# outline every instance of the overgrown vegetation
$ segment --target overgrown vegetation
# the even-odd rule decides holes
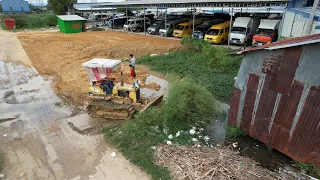
[[[11,18],[15,19],[16,23],[16,28],[19,29],[34,29],[39,28],[56,26],[57,24],[57,18],[55,14],[50,13],[47,13],[43,14],[5,14],[1,17],[0,18]]]
[[[154,149],[159,143],[163,143],[172,144],[170,143],[185,144],[194,143],[200,141],[204,141],[209,140],[204,137],[204,130],[212,121],[216,111],[214,101],[212,94],[203,87],[198,86],[191,82],[186,80],[183,80],[172,84],[168,99],[166,101],[162,106],[152,108],[138,115],[131,121],[127,121],[121,126],[106,127],[104,130],[105,136],[108,141],[115,145],[122,154],[133,163],[139,166],[152,176],[152,179],[170,179],[170,175],[169,170],[153,163],[154,159]]]
[[[228,54],[232,51],[225,48],[216,46],[212,47],[210,43],[196,38],[192,38],[189,36],[185,36],[181,41],[183,49],[179,51],[172,52],[166,55],[152,56],[146,56],[138,59],[138,63],[141,63],[150,66],[153,70],[167,74],[167,73],[190,78],[199,86],[205,86],[218,100],[230,102],[234,83],[234,78],[237,74],[242,58],[241,56],[232,56]]]
[[[214,99],[212,94],[206,89],[201,87],[197,84],[184,81],[185,82],[176,82],[174,86],[170,91],[170,95],[167,100],[167,102],[163,106],[163,113],[162,113],[164,124],[169,130],[170,133],[174,133],[181,130],[189,130],[193,126],[199,126],[204,127],[211,123],[213,115],[216,114],[215,109]]]
[[[235,126],[227,126],[226,134],[226,138],[229,139],[233,139],[239,137],[246,136],[246,134],[239,128]]]
[[[295,163],[297,167],[298,168],[302,171],[304,171],[308,174],[316,178],[320,178],[320,169],[318,168],[313,164],[306,164],[301,162],[295,161]]]

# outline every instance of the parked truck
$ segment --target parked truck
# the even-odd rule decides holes
[[[231,29],[230,38],[229,36],[230,41],[232,44],[236,44],[243,45],[243,44],[248,45],[252,43],[253,36],[256,31],[258,27],[260,22],[260,18],[243,17],[239,17],[237,18],[236,18],[234,23]]]
[[[261,19],[260,24],[254,36],[253,37],[253,44],[256,46],[258,46],[271,43],[277,41],[278,37],[278,30],[280,22],[280,20]]]

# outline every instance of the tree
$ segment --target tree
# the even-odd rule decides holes
[[[30,11],[33,11],[37,13],[41,13],[42,11],[42,9],[34,5],[30,4],[29,3]]]
[[[68,8],[72,8],[73,4],[77,2],[77,0],[48,0],[48,5],[50,10],[51,8],[55,13],[56,14],[60,15],[65,14],[67,13],[68,9]]]
[[[1,2],[0,4],[0,12],[4,11],[2,9]]]

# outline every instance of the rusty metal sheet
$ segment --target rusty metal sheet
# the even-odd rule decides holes
[[[254,121],[250,128],[249,135],[254,138],[259,140],[267,144],[267,139],[269,130],[268,130],[272,115],[277,96],[277,92],[274,91],[269,89],[270,85],[271,82],[274,77],[274,75],[268,74],[266,74],[264,85],[261,93],[259,102],[257,110]]]
[[[255,100],[256,98],[259,81],[259,76],[255,74],[249,74],[249,77],[247,87],[247,91],[245,96],[244,103],[242,111],[242,121],[240,126],[243,131],[247,134],[249,134],[250,126],[252,118],[252,114],[254,109]]]
[[[237,124],[237,120],[239,105],[240,98],[241,92],[239,89],[235,88],[233,91],[233,93],[230,109],[228,119],[228,124],[231,125],[236,126]]]
[[[288,148],[290,150],[287,155],[288,155],[294,159],[306,163],[311,163],[315,164],[320,165],[319,159],[320,149],[320,92],[320,88],[315,86],[311,86],[310,90],[304,105],[298,121],[296,126],[293,132]]]
[[[280,93],[283,94],[288,95],[290,92],[293,82],[295,75],[296,70],[299,64],[299,60],[302,52],[302,46],[296,46],[298,47],[293,47],[285,49],[283,56],[275,58],[274,60],[279,62],[280,66],[279,72],[277,74],[273,79],[271,84],[270,89]]]
[[[298,106],[304,87],[303,83],[296,81],[295,81],[292,88],[290,93],[289,96],[283,95],[280,100],[274,119],[272,123],[272,127],[268,137],[269,144],[275,149],[279,150],[283,153],[287,153],[288,152],[288,148],[287,147],[290,137],[290,132],[293,122]]]

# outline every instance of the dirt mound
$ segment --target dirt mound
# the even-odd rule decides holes
[[[131,53],[138,57],[150,54],[159,54],[168,52],[179,48],[179,41],[156,38],[132,34],[117,32],[111,32],[106,31],[102,32],[93,32],[74,34],[64,34],[57,32],[40,33],[34,32],[20,33],[18,36],[26,52],[33,64],[40,74],[44,75],[55,76],[55,84],[54,88],[57,93],[82,105],[87,96],[87,89],[88,79],[87,74],[81,64],[94,58],[99,58],[120,59],[127,58]],[[156,89],[160,87],[155,84],[144,84],[148,72],[143,72],[136,70],[137,77],[142,83],[142,87]],[[133,83],[136,79],[132,79],[128,76],[130,72],[128,68],[124,75],[124,82],[129,84]],[[119,78],[119,72],[113,75]]]

